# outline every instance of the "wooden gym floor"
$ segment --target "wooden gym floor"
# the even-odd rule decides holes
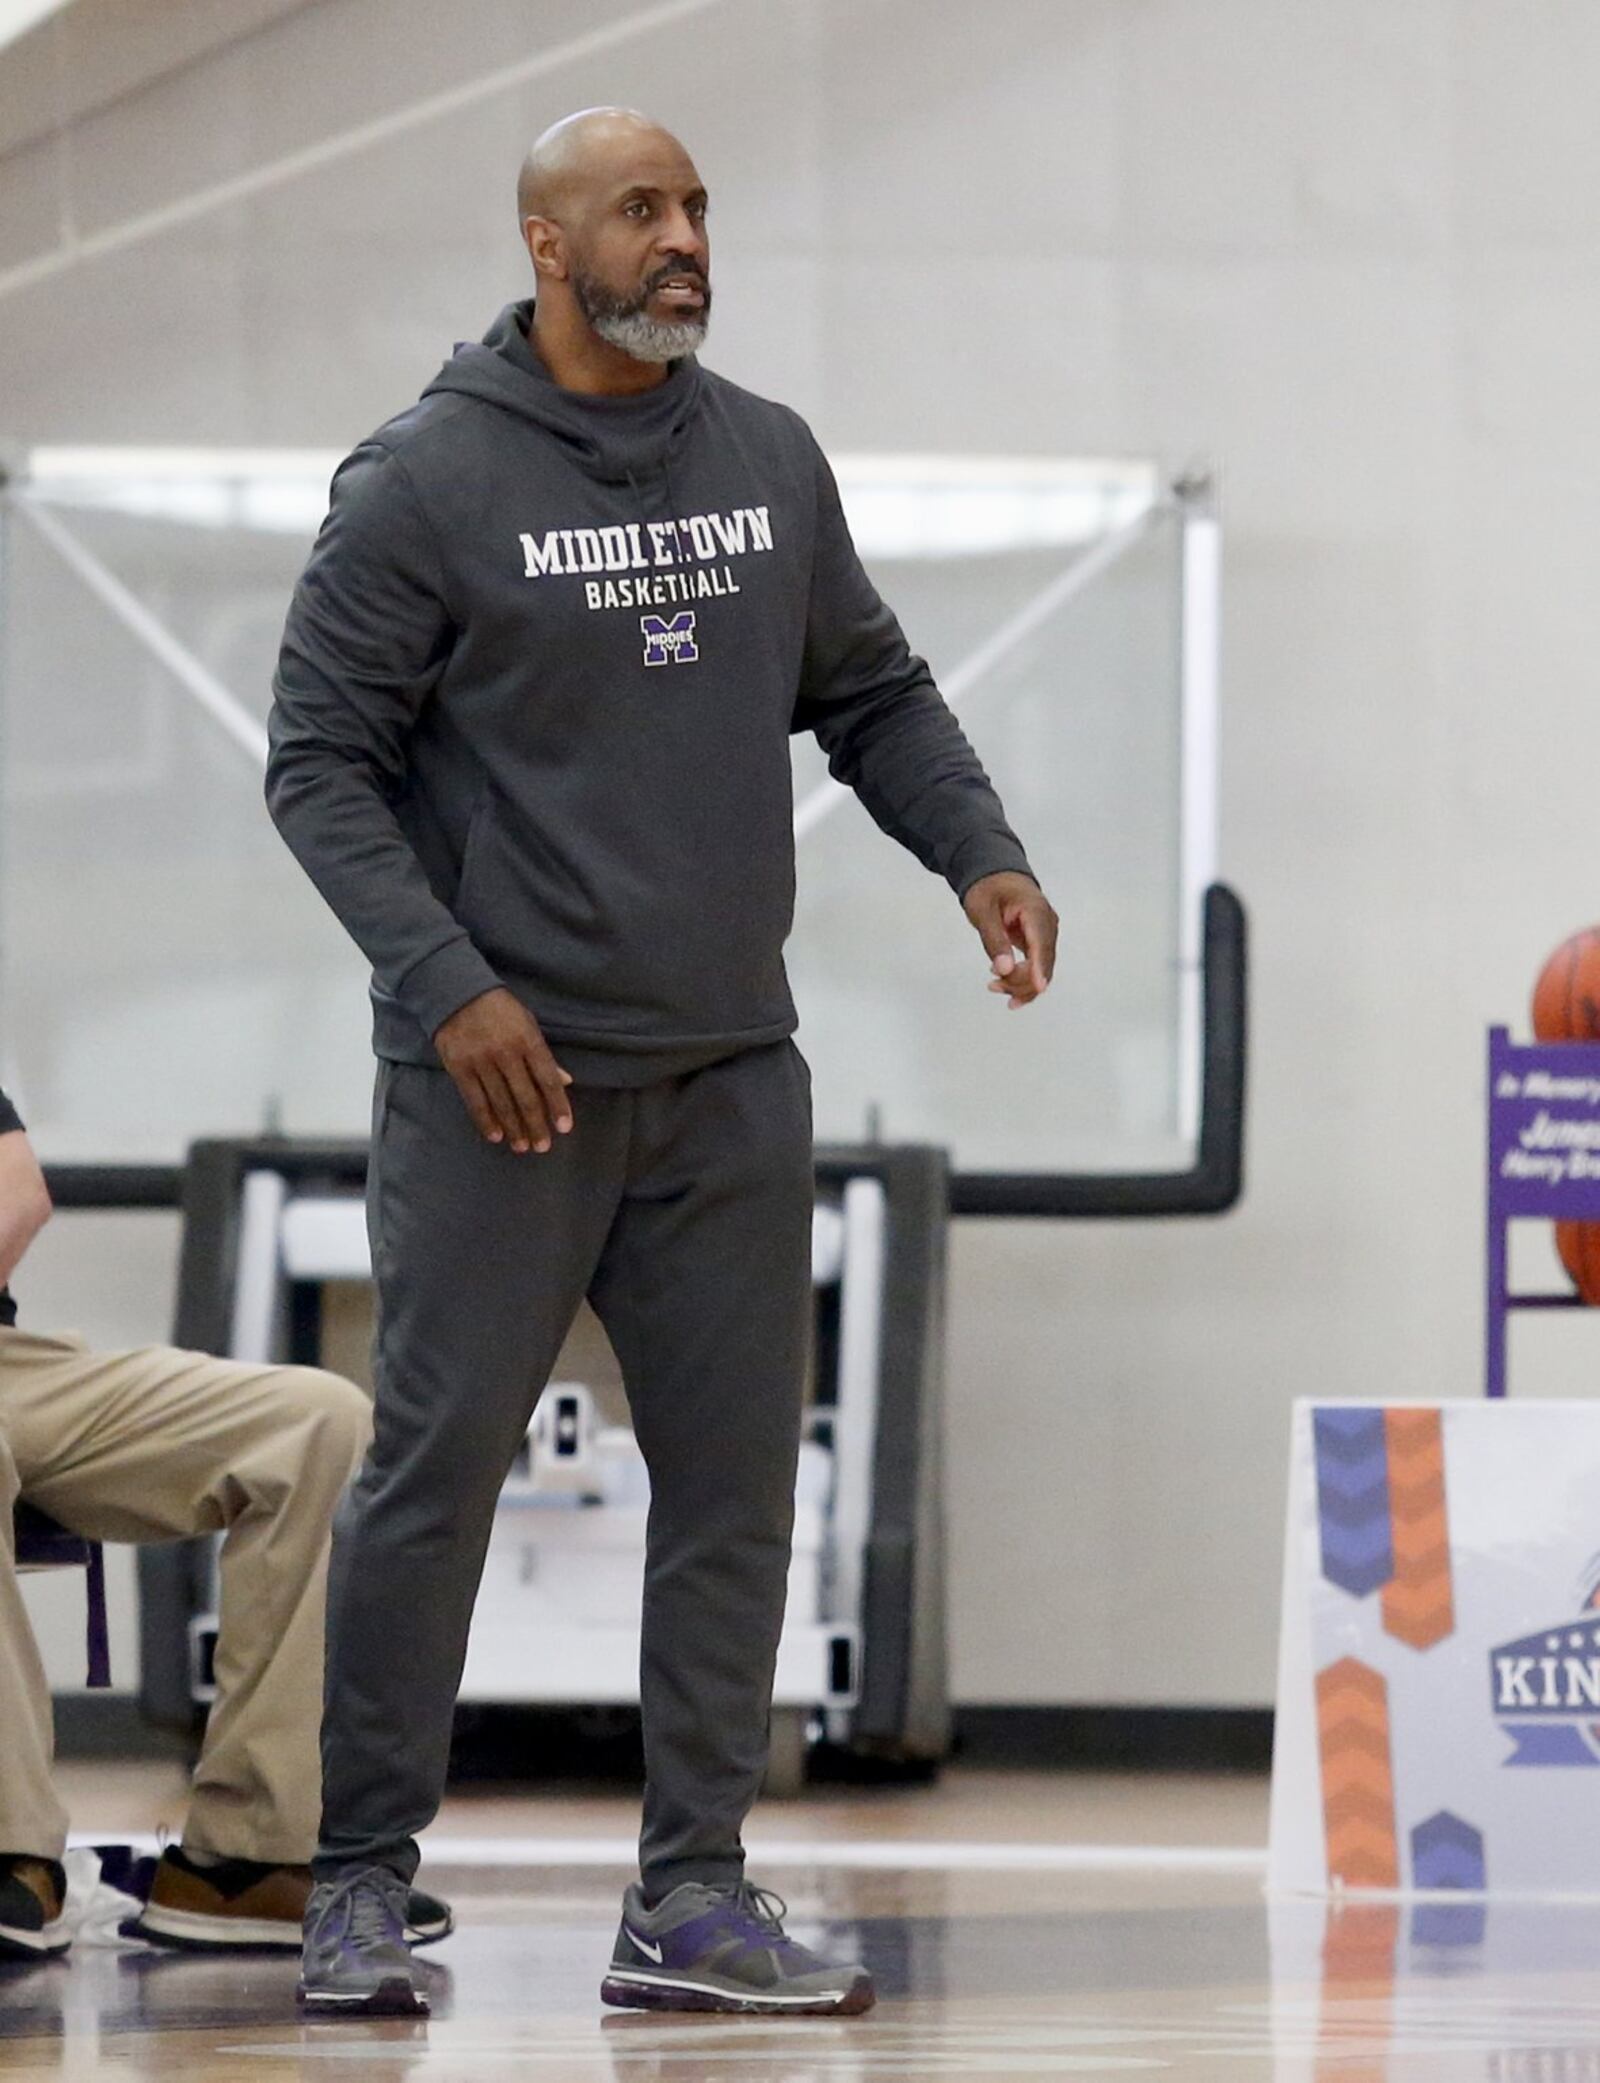
[[[879,2008],[856,2021],[670,2018],[602,2011],[595,1994],[612,1939],[635,1808],[614,1797],[508,1798],[488,1790],[451,1801],[429,1841],[425,1875],[455,1900],[461,1929],[426,1955],[435,2012],[428,2022],[300,2024],[292,2009],[293,1959],[212,1959],[80,1945],[65,1961],[0,1971],[0,2079],[117,2077],[129,2083],[356,2083],[492,2083],[499,2077],[574,2083],[957,2083],[962,2079],[1169,2077],[1177,2083],[1377,2083],[1402,2076],[1448,2083],[1596,2083],[1600,2069],[1600,1905],[1431,1903],[1404,1909],[1264,1901],[1265,1783],[1258,1780],[952,1771],[936,1789],[825,1790],[759,1811],[750,1829],[752,1875],[785,1895],[797,1933],[861,1952],[879,1978]],[[167,1767],[65,1767],[62,1787],[85,1836],[144,1834],[178,1820],[182,1782]]]

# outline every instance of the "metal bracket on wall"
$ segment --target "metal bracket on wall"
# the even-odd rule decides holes
[[[1184,1171],[1162,1173],[1008,1174],[955,1173],[951,1182],[951,1214],[958,1216],[1032,1216],[1074,1219],[1114,1219],[1214,1215],[1231,1210],[1242,1194],[1247,1054],[1248,920],[1241,900],[1229,886],[1216,882],[1207,889],[1203,904],[1201,979],[1202,1001],[1200,1107],[1195,1165]]]

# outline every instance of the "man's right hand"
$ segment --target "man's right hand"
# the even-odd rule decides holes
[[[509,1142],[513,1152],[550,1151],[553,1133],[569,1133],[574,1122],[566,1090],[573,1078],[557,1064],[534,1017],[507,988],[495,988],[468,1002],[441,1024],[432,1037],[441,1062],[453,1080],[481,1134],[491,1143]]]

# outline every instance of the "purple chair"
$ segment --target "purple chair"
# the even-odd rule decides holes
[[[13,1514],[16,1562],[19,1570],[82,1566],[87,1572],[87,1684],[94,1688],[110,1687],[109,1647],[102,1546],[68,1530],[26,1500],[17,1502]]]

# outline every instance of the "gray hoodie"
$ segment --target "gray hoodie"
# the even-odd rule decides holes
[[[334,475],[331,509],[292,599],[275,684],[266,800],[280,832],[372,965],[376,1052],[394,1060],[432,1064],[435,1030],[472,997],[505,984],[529,1007],[573,1075],[596,1083],[637,1084],[789,1035],[796,1021],[781,954],[792,920],[795,875],[788,734],[810,729],[880,825],[961,894],[984,874],[1028,867],[977,758],[855,556],[829,466],[798,416],[684,360],[642,397],[602,399],[561,390],[527,344],[530,303],[504,310],[482,343],[460,347],[416,404],[359,445]]]

